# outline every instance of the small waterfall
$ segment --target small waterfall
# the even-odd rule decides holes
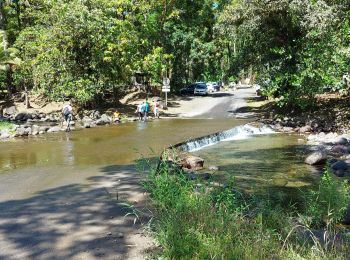
[[[203,148],[217,143],[223,141],[242,140],[250,137],[250,136],[276,133],[272,129],[265,125],[258,127],[254,127],[248,124],[244,125],[235,127],[226,131],[221,132],[206,136],[187,141],[187,142],[174,146],[182,151],[191,152],[197,151]]]

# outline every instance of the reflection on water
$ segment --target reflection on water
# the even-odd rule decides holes
[[[63,156],[64,164],[67,165],[74,165],[74,154],[73,150],[74,146],[74,143],[71,139],[70,141],[70,137],[68,133],[66,133],[66,137],[63,146]]]
[[[219,173],[224,173],[234,177],[239,186],[250,192],[262,189],[270,188],[289,189],[298,189],[312,185],[317,182],[319,174],[315,172],[312,172],[312,168],[303,163],[305,150],[305,146],[298,142],[298,136],[291,136],[279,134],[273,135],[259,136],[244,140],[224,142],[208,147],[195,153],[205,159],[206,166],[214,165],[219,167]]]
[[[158,156],[164,148],[173,144],[192,138],[228,129],[246,122],[245,121],[233,120],[176,120],[160,120],[149,122],[140,122],[123,124],[76,131],[68,133],[63,132],[32,137],[25,139],[17,139],[12,141],[0,143],[0,172],[9,172],[15,169],[20,169],[26,167],[39,167],[66,165],[70,165],[75,167],[99,165],[124,165],[131,164],[142,154],[146,156]],[[154,155],[150,151],[150,147],[155,153]],[[60,171],[59,174],[65,174]]]

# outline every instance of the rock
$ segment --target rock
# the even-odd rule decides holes
[[[97,125],[103,125],[110,124],[112,121],[112,119],[106,115],[104,114],[103,114],[100,119],[99,118],[96,122]]]
[[[350,225],[350,203],[347,207],[347,210],[346,210],[344,218],[342,223],[346,225]]]
[[[308,155],[306,159],[305,158],[305,163],[311,165],[318,165],[325,164],[327,159],[327,155],[325,151],[321,150],[317,151],[316,151]]]
[[[120,232],[120,233],[117,234],[117,238],[123,238],[124,236],[124,234]]]
[[[32,128],[30,127],[26,127],[25,130],[25,135],[31,135],[32,133]]]
[[[304,133],[311,132],[312,129],[311,126],[307,125],[305,126],[300,128],[299,131],[300,133]]]
[[[39,126],[35,125],[33,125],[31,131],[32,129],[32,135],[38,135],[39,133]]]
[[[19,121],[27,121],[28,119],[32,119],[31,114],[27,113],[22,113],[24,112],[17,114],[14,119],[14,120]]]
[[[348,143],[348,139],[343,136],[339,136],[335,138],[334,138],[331,142],[336,145],[347,145]]]
[[[91,124],[87,122],[84,122],[83,124],[83,128],[91,128]]]
[[[349,153],[349,148],[347,146],[343,145],[336,145],[331,148],[331,152],[339,155],[344,155]]]
[[[55,127],[51,127],[50,130],[49,128],[47,132],[50,133],[54,132],[58,132],[61,131],[61,127],[57,126],[53,126]]]
[[[219,169],[219,167],[217,166],[210,166],[207,168],[211,171],[218,171]]]
[[[338,134],[336,133],[331,132],[327,134],[324,136],[325,141],[324,139],[324,141],[331,143],[333,143],[332,141],[336,139],[338,136]]]
[[[293,127],[283,127],[283,132],[289,132],[287,133],[292,132],[294,131]]]
[[[40,131],[38,132],[45,132],[49,130],[51,128],[48,126],[40,126],[38,130]]]
[[[11,136],[8,130],[6,129],[2,130],[0,130],[0,139],[7,139],[11,137]]]
[[[45,133],[45,131],[39,131],[39,133],[40,135]]]
[[[5,116],[9,116],[14,115],[17,111],[15,106],[10,106],[12,107],[8,107],[3,109],[3,113]]]
[[[204,163],[204,159],[201,158],[196,156],[188,156],[183,160],[181,164],[182,164],[183,168],[185,168],[193,170],[198,170],[203,168]]]
[[[99,111],[94,111],[92,114],[92,118],[95,119],[100,119],[101,116]]]
[[[28,134],[25,128],[21,126],[22,127],[17,128],[15,136],[24,136]]]
[[[334,172],[339,170],[346,171],[349,169],[349,165],[344,161],[340,160],[336,162],[331,165],[331,168]]]
[[[188,175],[187,175],[190,180],[194,180],[199,179],[208,180],[210,178],[210,174],[208,173],[204,173],[190,172],[192,173],[188,173]]]
[[[337,170],[332,172],[338,177],[344,177],[345,175],[345,171],[343,170]]]
[[[52,122],[58,122],[60,119],[55,116],[56,115],[51,114],[49,117],[49,121]]]

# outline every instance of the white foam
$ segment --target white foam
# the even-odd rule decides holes
[[[265,125],[261,127],[254,127],[248,124],[242,126],[238,126],[226,131],[213,135],[208,136],[190,141],[183,145],[182,149],[186,151],[191,152],[197,151],[209,146],[211,146],[223,141],[229,141],[242,140],[247,139],[253,136],[260,135],[271,134],[276,133],[272,129]]]

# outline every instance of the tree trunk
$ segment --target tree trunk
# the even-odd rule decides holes
[[[27,109],[30,108],[29,98],[28,93],[27,86],[25,86],[25,106]]]
[[[11,65],[6,65],[6,84],[8,92],[7,95],[8,93],[8,98],[10,99],[12,98],[13,90],[13,84],[12,69]]]

